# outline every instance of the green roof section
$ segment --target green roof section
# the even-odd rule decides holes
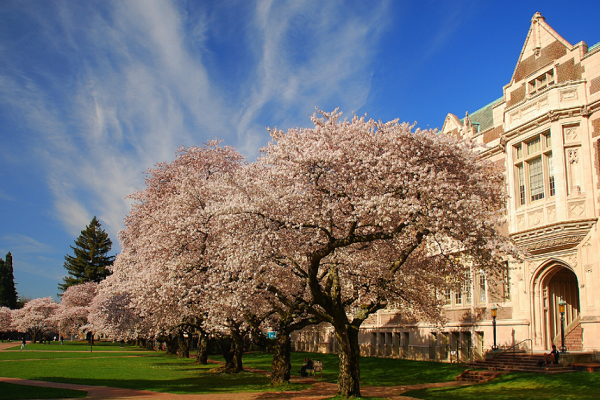
[[[474,125],[478,125],[478,132],[482,132],[494,126],[493,115],[493,107],[504,100],[504,95],[498,99],[479,109],[469,114],[469,118]],[[464,118],[460,121],[464,123]]]
[[[588,53],[595,50],[599,47],[600,47],[600,42],[597,43],[592,46],[588,48]]]

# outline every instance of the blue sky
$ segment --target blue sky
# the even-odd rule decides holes
[[[12,251],[18,293],[29,298],[54,296],[65,272],[63,261],[78,234],[96,214],[119,251],[117,236],[130,205],[124,196],[143,187],[144,171],[158,162],[172,160],[177,147],[197,145],[218,137],[253,160],[269,139],[265,126],[287,128],[308,125],[315,106],[328,111],[338,107],[348,116],[366,113],[375,119],[417,122],[419,127],[440,127],[448,111],[462,117],[466,110],[474,111],[500,97],[513,72],[534,13],[539,10],[549,24],[571,44],[584,40],[591,46],[600,41],[597,18],[600,13],[599,1],[391,1],[41,1],[0,1],[0,255]]]

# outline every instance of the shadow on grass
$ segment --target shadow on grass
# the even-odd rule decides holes
[[[509,399],[597,399],[600,385],[600,374],[595,374],[583,372],[551,375],[528,373],[512,373],[501,376],[487,383],[463,387],[434,388],[410,391],[403,394],[415,398],[426,399],[480,399],[485,397],[504,400]]]
[[[248,372],[243,372],[236,374],[215,373],[210,371],[215,365],[203,366],[179,366],[169,362],[157,362],[149,365],[150,368],[167,369],[175,369],[180,372],[193,373],[193,377],[166,379],[142,379],[90,378],[79,378],[44,375],[33,376],[27,379],[85,385],[113,387],[169,393],[184,394],[252,392],[277,391],[297,391],[306,389],[311,385],[299,384],[293,384],[277,386],[271,386],[268,377]]]
[[[466,367],[460,365],[435,362],[406,360],[387,358],[361,357],[360,362],[361,377],[362,385],[375,386],[384,386],[407,385],[453,381],[456,376],[465,371]],[[299,376],[299,371],[303,363],[304,358],[323,361],[323,377],[322,381],[336,383],[339,372],[339,357],[335,354],[306,353],[296,352],[291,354],[292,376]],[[269,353],[246,353],[243,359],[244,365],[265,370],[270,370],[272,357]]]
[[[86,391],[65,389],[52,388],[21,385],[3,382],[0,382],[0,399],[47,399],[70,398],[84,398],[88,395]]]

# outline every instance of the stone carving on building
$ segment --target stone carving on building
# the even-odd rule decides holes
[[[520,230],[525,228],[525,219],[524,215],[520,214],[522,215],[517,215],[517,225]]]
[[[569,215],[569,219],[576,219],[580,218],[585,217],[585,201],[581,201],[579,202],[570,203],[568,209]]]
[[[578,98],[578,93],[576,87],[575,89],[571,89],[563,90],[560,91],[560,101],[570,101],[577,100]]]
[[[556,220],[556,207],[554,206],[552,206],[547,208],[547,219],[549,223],[557,221]]]
[[[589,118],[589,117],[592,113],[590,107],[586,106],[582,106],[580,111],[581,115],[585,118]]]
[[[563,129],[565,140],[570,142],[578,140],[578,126],[568,126],[563,128]]]
[[[529,213],[528,212],[528,216],[529,226],[532,227],[537,226],[543,222],[543,210],[536,210]]]
[[[558,113],[557,113],[552,110],[550,110],[547,115],[548,115],[549,120],[552,122],[554,122],[558,121],[559,117],[560,117]]]
[[[499,149],[503,152],[505,152],[508,141],[508,140],[504,134],[501,134],[499,144]]]

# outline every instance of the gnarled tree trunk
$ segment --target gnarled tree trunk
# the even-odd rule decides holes
[[[271,383],[276,385],[289,382],[291,373],[291,362],[290,358],[291,348],[291,341],[288,333],[285,329],[277,332],[277,336],[275,344],[273,347],[273,355],[271,377]]]
[[[208,343],[207,336],[203,332],[199,332],[198,346],[196,358],[196,363],[204,365],[206,365],[208,360]]]
[[[190,335],[188,335],[188,339],[184,337],[184,334],[181,330],[177,336],[178,340],[178,358],[189,358],[190,342]]]
[[[232,345],[232,368],[233,368],[231,372],[236,373],[241,372],[243,369],[242,363],[242,359],[244,348],[243,338],[239,330],[239,326],[235,326],[237,327],[231,329],[231,337],[233,342]]]
[[[336,328],[336,336],[339,346],[339,365],[338,388],[338,394],[344,397],[350,397],[352,396],[357,398],[361,397],[360,390],[360,369],[359,365],[360,355],[360,351],[358,339],[358,329],[352,326]]]
[[[177,353],[178,342],[177,337],[175,337],[171,335],[169,335],[166,339],[166,344],[167,348],[166,353],[168,355],[176,355]]]

